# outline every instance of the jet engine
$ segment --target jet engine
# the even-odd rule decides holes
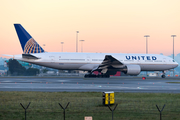
[[[138,75],[141,71],[141,67],[138,65],[126,65],[124,70],[122,71],[126,74],[131,75]]]

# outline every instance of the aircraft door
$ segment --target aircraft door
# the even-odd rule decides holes
[[[166,58],[163,58],[163,64],[167,64],[167,62]]]
[[[55,61],[55,56],[49,56],[51,62],[54,63]]]
[[[86,57],[86,61],[87,63],[91,63],[91,58],[88,54]]]

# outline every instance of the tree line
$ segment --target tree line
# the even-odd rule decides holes
[[[9,59],[9,62],[7,63],[9,70],[8,71],[8,75],[13,76],[34,76],[38,74],[39,74],[39,69],[33,68],[29,68],[27,69],[20,64],[17,60],[13,59]]]

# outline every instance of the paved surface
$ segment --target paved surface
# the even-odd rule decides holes
[[[0,77],[0,91],[32,91],[53,92],[63,91],[72,92],[85,92],[90,91],[101,92],[105,91],[126,92],[134,92],[155,93],[180,93],[180,84],[170,83],[169,84],[166,82],[180,82],[180,78],[164,78],[166,79],[158,78],[148,78],[145,80],[139,77],[128,77],[108,78],[94,78],[72,77],[66,78],[68,77],[43,77],[45,78],[39,77]]]

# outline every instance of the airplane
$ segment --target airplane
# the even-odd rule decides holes
[[[124,72],[125,74],[130,75],[139,75],[141,71],[162,71],[163,73],[161,77],[165,79],[165,71],[171,69],[173,69],[178,66],[178,63],[176,62],[171,58],[166,56],[155,54],[136,54],[114,53],[83,53],[55,52],[46,52],[34,39],[21,25],[22,24],[14,24],[15,29],[17,33],[23,52],[23,54],[18,55],[14,55],[14,59],[20,60],[26,62],[43,66],[61,70],[76,70],[89,71],[87,72],[89,73],[84,76],[85,78],[90,77],[110,77],[110,75],[114,75],[118,71]],[[100,73],[97,75],[93,74],[94,71],[98,71]]]

